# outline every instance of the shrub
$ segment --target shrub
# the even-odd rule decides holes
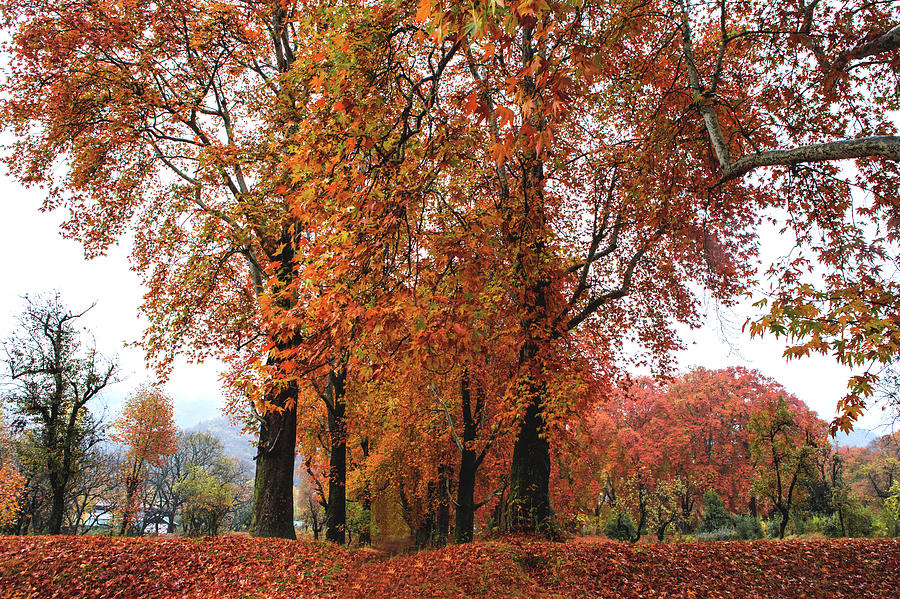
[[[733,522],[732,517],[725,507],[724,503],[716,491],[710,489],[704,493],[703,502],[703,511],[698,531],[699,533],[710,532],[725,528],[733,529]]]
[[[845,527],[848,537],[867,537],[872,536],[875,531],[875,520],[874,515],[869,507],[863,507],[848,511],[845,515]]]
[[[771,519],[763,522],[763,527],[765,535],[765,538],[771,539],[775,539],[779,538],[780,532],[780,525],[781,523],[779,519]]]
[[[637,539],[637,528],[631,516],[626,512],[619,511],[614,513],[606,523],[604,530],[606,536],[612,539],[627,541],[633,541]]]
[[[602,528],[602,523],[599,517],[586,514],[580,513],[575,516],[573,525],[575,534],[590,535],[599,534]]]
[[[735,531],[738,539],[747,540],[759,539],[764,536],[761,521],[756,517],[750,514],[745,514],[735,518]]]
[[[823,533],[826,525],[830,517],[818,515],[814,515],[805,521],[803,527],[805,533]]]
[[[883,510],[879,517],[879,524],[881,529],[886,537],[900,537],[900,519],[895,518],[892,513],[887,510]]]
[[[835,514],[825,519],[825,520],[822,532],[829,538],[837,538],[842,536],[843,534],[840,521],[836,513]]]
[[[697,535],[697,541],[726,541],[737,540],[739,537],[737,532],[734,528],[728,527],[724,527],[708,532],[702,532]]]
[[[844,536],[849,537],[871,537],[876,531],[875,516],[868,507],[856,507],[845,511],[843,515],[843,531],[838,514],[835,514],[826,521],[823,532],[827,536],[831,538],[836,538]]]

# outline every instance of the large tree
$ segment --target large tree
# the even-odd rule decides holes
[[[332,456],[340,462],[347,433],[335,377],[378,377],[381,365],[403,350],[430,352],[422,337],[478,332],[477,316],[460,309],[452,322],[428,319],[427,307],[466,306],[474,297],[487,302],[518,362],[506,385],[516,427],[505,521],[508,528],[552,528],[549,486],[554,427],[585,406],[579,396],[566,397],[555,381],[585,337],[594,354],[586,363],[602,374],[616,373],[630,357],[633,340],[658,367],[678,345],[674,321],[697,324],[700,294],[728,303],[739,296],[753,276],[759,219],[773,214],[796,233],[805,255],[839,271],[842,248],[855,247],[856,281],[879,271],[866,260],[862,216],[877,224],[888,221],[899,145],[887,113],[899,106],[890,86],[897,69],[897,7],[887,2],[810,3],[629,1],[620,3],[512,0],[369,3],[164,3],[118,6],[8,1],[15,53],[10,95],[1,108],[6,123],[23,136],[10,166],[25,181],[43,181],[59,174],[46,166],[59,157],[72,160],[51,203],[73,208],[70,230],[97,251],[138,214],[137,266],[149,275],[150,347],[165,356],[187,341],[200,353],[247,354],[258,363],[264,391],[255,396],[263,421],[257,465],[256,534],[288,535],[295,399],[303,386],[322,381],[332,432]],[[439,284],[422,285],[421,272],[437,269],[485,279],[490,293],[445,293]],[[853,204],[850,182],[873,190],[863,213]],[[859,175],[849,182],[834,161],[858,158]],[[782,279],[793,298],[805,290],[799,275]],[[426,333],[395,337],[389,332],[417,327]],[[461,352],[452,366],[461,373],[470,357]]]
[[[670,327],[673,321],[697,322],[698,291],[705,287],[714,298],[727,302],[748,283],[757,250],[755,225],[768,214],[796,233],[805,257],[792,265],[798,269],[818,259],[828,268],[841,269],[840,249],[850,243],[863,274],[877,273],[878,252],[867,257],[860,213],[877,226],[890,217],[900,144],[888,112],[898,107],[891,89],[897,70],[897,5],[877,3],[747,3],[633,2],[615,3],[520,2],[482,3],[465,12],[455,3],[422,2],[419,17],[437,42],[450,37],[462,43],[465,59],[458,99],[474,126],[482,127],[492,140],[484,158],[495,168],[482,176],[480,189],[497,209],[495,221],[511,254],[508,285],[519,302],[521,425],[512,461],[509,526],[534,528],[551,514],[548,498],[550,421],[561,407],[546,396],[548,356],[553,344],[577,332],[599,335],[614,357],[627,337],[646,345],[661,361],[678,342]],[[853,204],[851,183],[872,190],[866,207]],[[858,159],[859,174],[848,179],[834,160]],[[804,289],[796,276],[781,281],[794,294]]]
[[[19,456],[31,485],[38,485],[45,479],[49,494],[50,507],[45,530],[51,534],[60,534],[70,486],[82,464],[81,459],[101,438],[100,422],[89,410],[88,403],[116,378],[117,366],[102,356],[92,345],[85,345],[79,320],[88,310],[74,311],[66,307],[58,295],[37,298],[26,298],[26,306],[19,319],[18,329],[2,343],[7,376],[11,384],[3,396],[4,403],[13,416],[12,427],[21,437]]]

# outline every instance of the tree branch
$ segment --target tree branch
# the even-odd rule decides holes
[[[869,137],[801,146],[784,150],[771,150],[745,156],[733,163],[723,166],[721,183],[736,179],[757,168],[768,166],[788,166],[798,164],[876,156],[900,162],[900,136],[874,136]]]

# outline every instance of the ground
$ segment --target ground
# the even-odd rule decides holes
[[[813,597],[882,598],[896,596],[900,585],[900,540],[849,540],[639,544],[540,542],[522,538],[507,538],[392,557],[370,550],[350,550],[321,543],[228,537],[193,540],[183,539],[72,537],[0,537],[0,598],[238,598],[395,597],[399,598],[504,597],[562,598],[571,597]]]

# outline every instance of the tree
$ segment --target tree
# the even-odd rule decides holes
[[[781,518],[779,533],[780,538],[784,538],[791,510],[804,486],[804,481],[817,475],[816,453],[818,447],[825,442],[825,424],[807,410],[796,398],[779,394],[754,410],[751,416],[750,429],[751,433],[750,446],[755,465],[752,487],[755,493],[769,500]]]
[[[4,529],[13,522],[18,517],[20,496],[25,487],[26,482],[23,476],[15,469],[11,466],[3,464],[0,468],[0,529]]]
[[[139,491],[147,481],[150,466],[160,466],[165,458],[176,451],[180,434],[173,420],[172,399],[157,388],[149,387],[141,387],[126,399],[121,413],[112,426],[111,439],[125,447],[127,451],[123,467],[124,497],[120,518],[119,535],[125,535],[134,523],[139,507],[136,503],[140,496]]]
[[[66,506],[65,501],[73,478],[81,467],[80,460],[101,438],[100,422],[88,410],[87,404],[115,379],[117,367],[97,352],[96,348],[82,344],[78,321],[87,311],[73,311],[65,307],[58,295],[41,298],[26,298],[26,306],[19,319],[18,330],[3,342],[4,360],[11,386],[3,395],[4,402],[15,418],[11,428],[22,430],[24,438],[20,446],[20,460],[26,464],[26,477],[37,485],[39,478],[45,480],[48,487],[50,508],[46,523],[47,533],[60,534]]]
[[[0,412],[0,530],[8,530],[18,517],[22,496],[26,486],[26,480],[19,472],[15,462],[15,451],[2,412]]]
[[[235,501],[241,499],[241,490],[247,476],[242,466],[232,459],[227,458],[222,442],[212,434],[204,432],[189,432],[179,438],[177,448],[171,455],[165,456],[161,463],[150,467],[147,482],[147,491],[145,501],[145,517],[152,516],[163,519],[167,522],[167,532],[175,532],[176,518],[184,505],[185,497],[174,489],[177,485],[187,479],[190,470],[194,469],[211,476],[222,484],[231,486]]]
[[[65,520],[69,530],[76,534],[84,534],[97,524],[101,514],[110,513],[114,510],[116,499],[121,489],[121,461],[124,456],[97,445],[84,455],[77,473],[73,479],[67,499],[67,506]]]
[[[232,508],[234,501],[232,484],[217,477],[202,468],[192,465],[188,469],[187,477],[176,484],[174,488],[175,492],[183,498],[184,504],[182,519],[185,533],[190,536],[216,536],[221,528],[225,516]]]
[[[889,31],[895,11],[868,3],[835,11],[814,6],[771,11],[765,6],[646,2],[617,5],[512,2],[499,7],[489,2],[470,11],[454,10],[453,5],[422,3],[421,19],[437,44],[449,39],[462,44],[469,75],[459,101],[492,141],[485,158],[495,163],[487,193],[504,209],[495,216],[508,246],[517,250],[508,286],[518,291],[521,319],[521,423],[511,469],[511,526],[533,528],[549,517],[549,420],[554,415],[543,389],[548,348],[581,326],[594,327],[614,349],[621,325],[663,359],[675,338],[667,333],[667,320],[693,321],[696,298],[689,281],[705,286],[715,298],[727,301],[747,281],[756,239],[746,225],[789,196],[804,207],[795,226],[802,228],[806,214],[819,221],[822,206],[817,194],[825,188],[848,199],[847,189],[829,183],[835,167],[797,168],[798,164],[867,156],[897,160],[897,138],[879,136],[892,128],[885,111],[897,104],[890,94],[865,95],[864,90],[889,85],[895,38]],[[801,66],[828,39],[827,54],[844,58],[823,63],[823,74]],[[757,168],[788,165],[761,185],[743,176]],[[869,182],[895,177],[889,162],[885,172],[864,171]],[[577,232],[558,244],[564,224]],[[849,117],[860,106],[867,116],[861,121]],[[808,83],[840,80],[839,88]],[[884,43],[858,45],[861,39],[884,39]],[[756,82],[754,94],[745,94],[748,80]],[[872,69],[860,66],[859,61],[874,61]]]
[[[5,21],[15,41],[16,73],[8,82],[18,90],[0,109],[4,128],[30,128],[8,163],[24,182],[49,184],[47,207],[68,206],[72,216],[64,229],[84,243],[87,255],[102,253],[136,216],[134,261],[150,290],[143,308],[151,324],[144,343],[163,369],[180,349],[201,359],[212,352],[238,363],[257,361],[278,371],[278,352],[292,341],[286,336],[267,346],[276,334],[261,322],[260,297],[279,295],[270,265],[282,262],[288,273],[295,232],[273,173],[272,151],[284,137],[280,112],[304,96],[284,78],[302,41],[303,16],[298,7],[277,2],[219,4],[175,0],[113,9],[86,1],[60,6],[40,1],[3,3]],[[294,443],[296,385],[289,373],[277,381],[268,380],[256,406],[260,435],[253,529],[258,536],[293,536],[291,501]],[[28,108],[39,97],[60,111]],[[62,157],[63,169],[48,166]]]
[[[734,528],[734,520],[731,514],[727,510],[723,501],[715,491],[711,489],[705,492],[703,498],[703,506],[702,515],[698,531],[703,532],[710,533],[722,528]]]

